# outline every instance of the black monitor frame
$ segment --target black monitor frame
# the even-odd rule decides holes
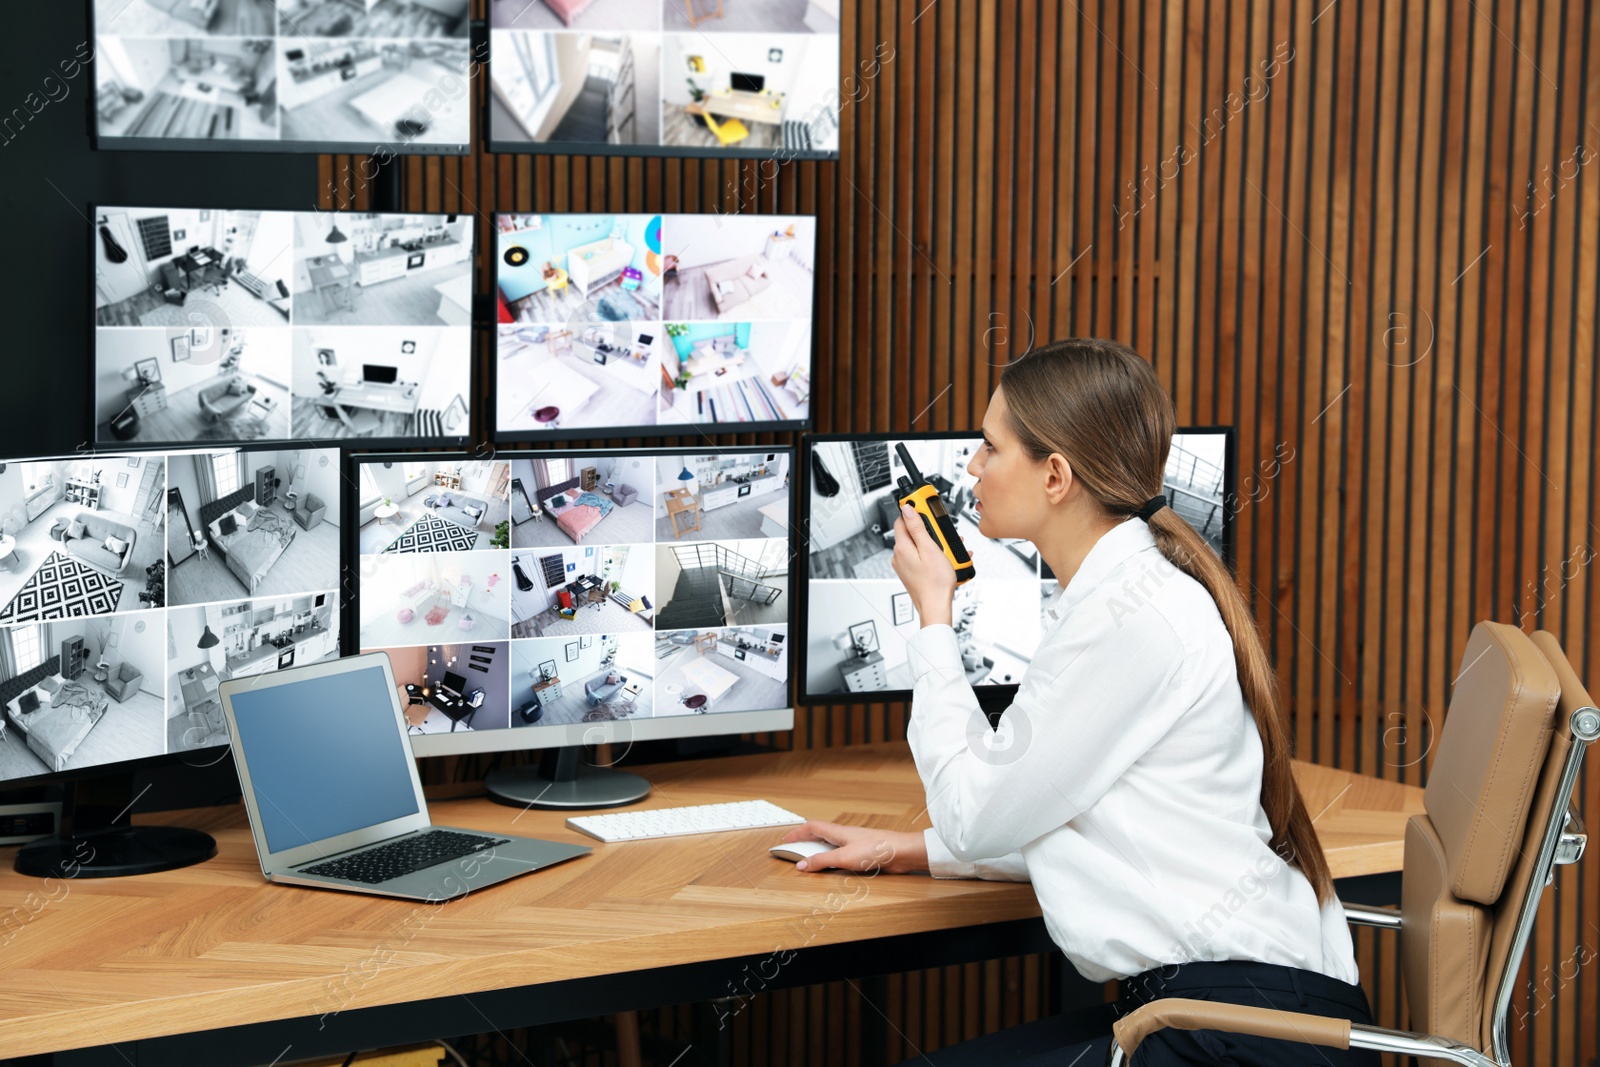
[[[83,401],[84,421],[90,428],[88,447],[105,452],[177,452],[197,449],[316,448],[337,447],[343,449],[460,448],[475,439],[472,432],[481,414],[469,407],[465,428],[458,434],[436,437],[351,437],[219,438],[200,441],[98,441],[97,401],[98,359],[97,291],[94,264],[101,212],[107,209],[185,211],[191,210],[240,211],[294,215],[307,213],[325,216],[332,226],[348,215],[361,214],[431,216],[472,220],[466,231],[474,241],[468,257],[469,278],[475,277],[478,235],[475,216],[460,212],[418,212],[399,210],[377,210],[370,212],[312,209],[308,212],[290,208],[210,205],[199,203],[132,204],[121,202],[88,204],[88,245],[90,269],[86,273],[84,352],[88,352],[89,386]],[[471,405],[476,395],[478,353],[481,325],[474,307],[472,319],[466,326],[446,327],[466,331],[468,342],[468,394],[463,398]],[[231,325],[218,322],[208,324],[213,328]],[[291,430],[293,393],[290,400]],[[475,304],[476,280],[472,281]],[[285,328],[294,329],[292,319]],[[191,326],[208,325],[192,321]]]
[[[813,390],[805,419],[731,423],[684,423],[645,425],[584,426],[550,431],[505,430],[498,426],[499,412],[494,400],[498,395],[500,370],[497,349],[491,353],[488,391],[491,407],[484,411],[485,425],[493,427],[488,439],[500,444],[540,447],[548,445],[566,448],[569,441],[611,438],[652,438],[674,436],[702,436],[774,432],[808,432],[815,426],[816,373],[818,364],[818,272],[812,271],[812,281],[808,372]],[[485,251],[493,258],[492,305],[497,306],[501,260],[498,254],[499,216],[509,214],[582,215],[660,214],[664,221],[671,216],[703,217],[717,213],[696,212],[596,211],[592,212],[495,212],[490,239],[494,246]],[[812,219],[815,240],[819,216],[809,212],[749,214],[755,217]],[[492,327],[491,345],[497,347],[500,327],[513,324],[498,323],[497,315]],[[671,344],[671,338],[663,332],[659,340]],[[673,321],[665,317],[663,308],[662,324]]]
[[[972,440],[981,438],[981,429],[968,430],[936,431],[903,431],[806,435],[801,442],[796,473],[802,480],[797,497],[801,531],[807,534],[796,548],[799,595],[796,599],[794,663],[797,674],[794,691],[797,706],[818,706],[911,700],[910,689],[874,690],[869,692],[812,694],[807,688],[811,586],[810,569],[810,530],[813,507],[812,460],[818,443],[924,440]],[[1229,570],[1234,570],[1235,535],[1232,502],[1237,500],[1236,430],[1229,426],[1179,426],[1173,434],[1222,434],[1224,438],[1224,465],[1222,557]],[[972,687],[991,718],[1014,698],[1018,685],[986,685]],[[1041,558],[1041,581],[1046,569]]]

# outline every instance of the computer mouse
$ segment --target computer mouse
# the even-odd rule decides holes
[[[768,852],[775,857],[791,862],[797,862],[825,852],[833,851],[836,846],[820,841],[796,841],[781,843],[770,847]]]

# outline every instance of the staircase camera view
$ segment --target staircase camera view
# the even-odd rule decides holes
[[[788,707],[791,451],[742,449],[719,452],[502,453],[493,460],[359,461],[361,487],[360,647],[390,653],[412,734],[438,734]]]
[[[462,441],[469,430],[472,224],[466,216],[105,207],[95,220],[95,424],[98,443],[170,444],[363,438],[411,441]]]
[[[261,150],[277,145],[292,151],[375,151],[464,154],[471,135],[469,0],[93,0],[97,130],[102,147]]]
[[[633,153],[689,153],[837,159],[839,144],[841,0],[489,0],[491,55],[490,138],[497,151],[543,146],[554,152],[603,152],[612,146]]]

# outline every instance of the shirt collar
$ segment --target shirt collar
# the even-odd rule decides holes
[[[1141,551],[1157,548],[1146,521],[1131,517],[1108,531],[1098,539],[1086,555],[1077,571],[1048,608],[1058,618],[1064,616],[1074,605],[1080,602],[1112,572],[1124,562]]]

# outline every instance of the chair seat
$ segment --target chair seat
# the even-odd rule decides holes
[[[725,146],[742,141],[750,136],[750,131],[740,120],[733,118],[718,120],[708,111],[704,111],[703,117],[708,126],[721,144]]]

